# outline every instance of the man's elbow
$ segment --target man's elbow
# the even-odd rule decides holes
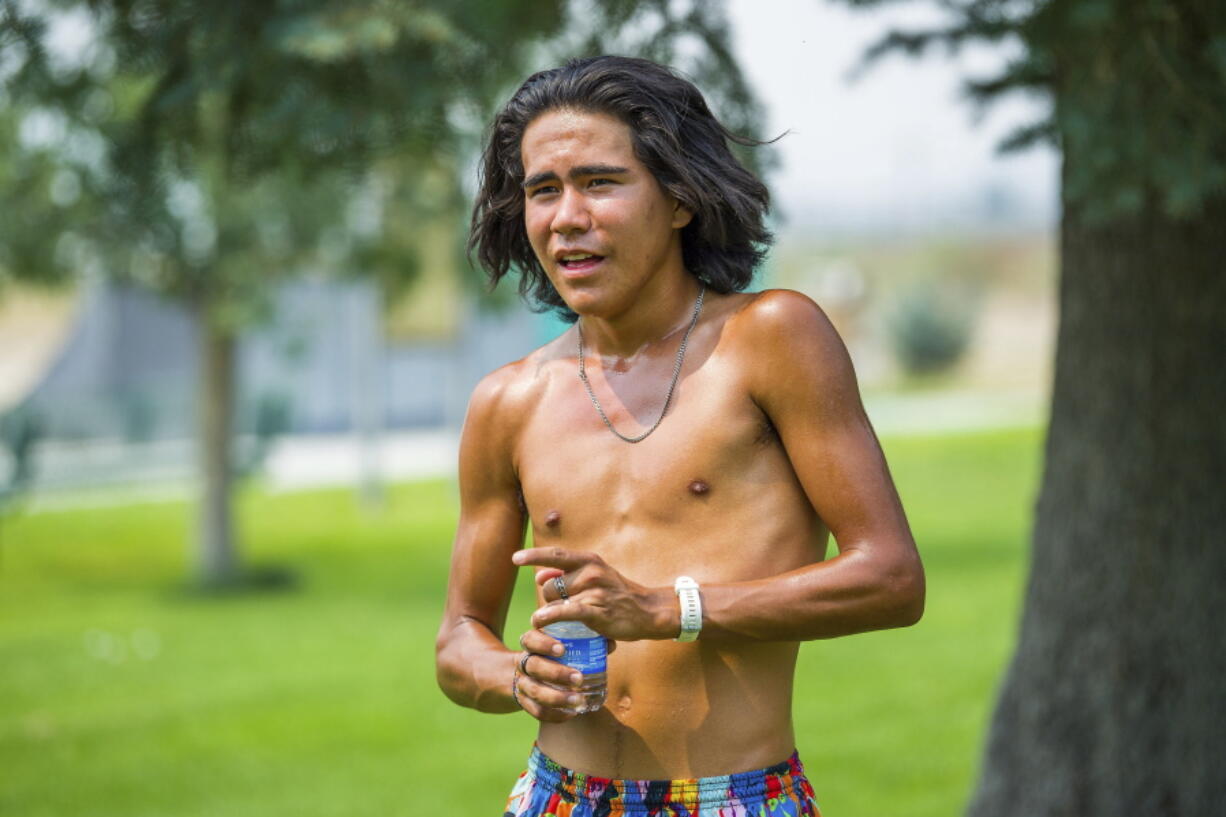
[[[440,658],[436,657],[436,681],[439,688],[448,699],[461,706],[472,706],[464,694],[463,686],[455,671],[444,663]]]
[[[444,627],[440,632],[435,645],[436,683],[447,698],[460,706],[493,713],[509,711],[497,691],[496,685],[489,682],[490,665],[488,661],[479,660],[483,654],[479,644],[475,644],[462,626]]]
[[[926,585],[924,571],[918,555],[894,567],[888,574],[885,591],[890,611],[890,627],[909,627],[919,622],[923,615],[926,595]]]
[[[440,632],[435,645],[435,659],[436,681],[440,689],[449,700],[462,706],[469,707],[473,705],[471,701],[464,675],[461,671],[455,658],[452,642],[446,633]]]

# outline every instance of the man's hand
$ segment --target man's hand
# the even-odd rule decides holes
[[[518,641],[525,651],[518,659],[520,669],[514,681],[520,706],[533,717],[544,722],[561,722],[569,720],[577,715],[576,709],[582,701],[579,691],[582,674],[556,660],[564,654],[564,647],[561,642],[539,630],[526,631]]]
[[[557,621],[579,621],[610,639],[622,641],[675,638],[680,631],[680,607],[672,588],[649,588],[631,581],[609,566],[596,554],[550,547],[520,550],[513,554],[512,561],[516,566],[535,565],[544,568],[537,572],[536,579],[546,603],[533,614],[532,625],[538,629]],[[563,601],[554,580],[562,577],[569,598]]]

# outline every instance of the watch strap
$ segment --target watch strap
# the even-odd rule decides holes
[[[690,642],[696,640],[702,626],[702,611],[699,587],[696,581],[687,576],[680,576],[675,581],[674,590],[680,601],[681,615],[681,626],[680,635],[674,640],[680,642]]]

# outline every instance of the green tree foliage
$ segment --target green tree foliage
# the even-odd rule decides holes
[[[730,53],[722,3],[655,0],[430,0],[426,2],[325,2],[321,0],[228,0],[205,4],[184,0],[36,0],[0,3],[0,213],[0,276],[58,282],[86,274],[137,284],[175,299],[198,317],[202,340],[203,447],[206,480],[204,552],[229,552],[228,507],[234,338],[265,316],[276,281],[308,271],[376,277],[391,288],[413,277],[419,225],[463,220],[463,179],[481,131],[495,105],[530,72],[571,56],[616,50],[674,62],[704,84],[730,123],[752,136],[759,112]],[[230,581],[236,560],[226,557],[202,567],[207,581]]]
[[[1226,192],[1226,9],[1219,0],[949,0],[939,4],[948,14],[948,23],[919,31],[891,31],[864,54],[866,63],[890,53],[922,54],[933,46],[955,51],[967,43],[997,43],[1019,52],[996,76],[966,80],[965,91],[976,104],[985,105],[1012,91],[1036,94],[1050,102],[1050,114],[1015,131],[1000,146],[1010,152],[1044,140],[1083,160],[1065,167],[1062,190],[1067,199],[1085,206],[1088,218],[1100,223],[1138,212],[1150,200],[1174,219],[1196,215],[1206,199]],[[852,6],[881,6],[885,0],[847,0]]]
[[[423,3],[230,2],[201,5],[188,2],[63,2],[34,7],[4,4],[0,24],[0,71],[7,114],[0,124],[4,158],[0,187],[6,212],[17,214],[0,233],[0,265],[6,274],[55,280],[77,273],[93,259],[106,259],[102,272],[208,307],[211,319],[231,329],[251,321],[276,277],[295,274],[306,264],[348,272],[380,272],[391,282],[413,270],[412,223],[462,202],[460,184],[427,200],[414,181],[440,167],[456,177],[495,103],[532,68],[579,53],[624,50],[675,63],[679,45],[688,45],[686,67],[710,89],[735,127],[752,134],[759,112],[728,50],[728,30],[719,4],[695,3],[688,10],[669,3],[610,0],[573,9],[564,2],[469,2]]]

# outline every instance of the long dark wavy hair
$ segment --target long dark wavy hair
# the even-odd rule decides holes
[[[748,286],[774,238],[763,222],[770,205],[766,186],[739,162],[729,148],[729,142],[750,146],[764,143],[732,133],[716,119],[698,88],[666,67],[649,60],[614,56],[573,59],[561,67],[539,72],[529,77],[494,118],[482,157],[480,187],[473,210],[468,247],[470,257],[474,250],[493,288],[514,266],[520,273],[519,292],[537,311],[556,309],[565,320],[577,319],[551,284],[534,253],[525,231],[521,139],[530,122],[550,110],[569,109],[613,115],[630,127],[635,155],[651,172],[664,190],[694,214],[680,236],[685,268],[716,293],[738,292]]]

